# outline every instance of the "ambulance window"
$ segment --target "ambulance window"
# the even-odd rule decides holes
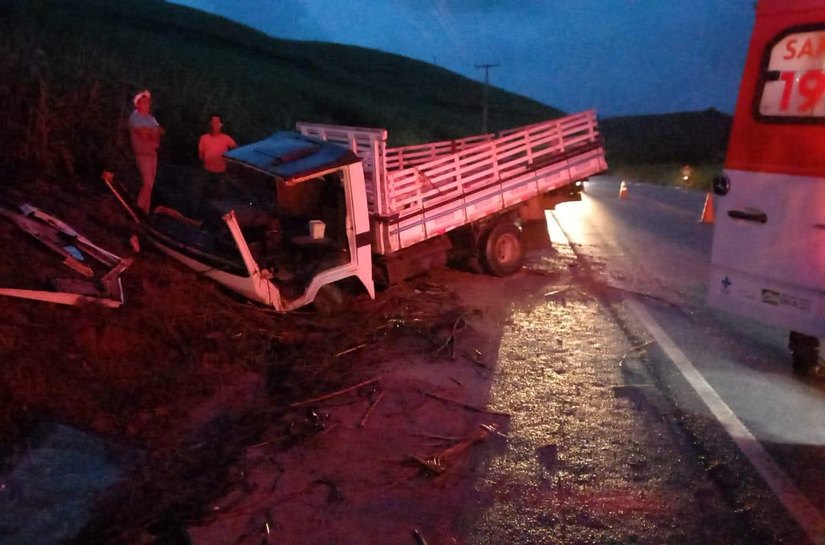
[[[764,119],[805,122],[822,121],[825,117],[825,25],[818,25],[822,28],[790,29],[781,34],[766,47],[763,65],[762,84],[758,90],[758,115]]]

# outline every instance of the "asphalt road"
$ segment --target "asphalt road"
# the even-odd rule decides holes
[[[553,216],[588,271],[622,294],[628,313],[620,318],[642,325],[653,343],[651,364],[673,403],[679,408],[706,456],[718,460],[741,486],[734,494],[751,508],[782,512],[812,543],[825,541],[825,489],[822,469],[825,452],[825,384],[820,381],[799,378],[792,373],[787,343],[788,332],[707,307],[705,302],[713,225],[700,222],[706,193],[630,182],[626,199],[619,199],[619,179],[603,177],[589,181],[582,201],[559,206]]]

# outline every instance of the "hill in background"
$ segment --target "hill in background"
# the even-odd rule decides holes
[[[0,165],[6,172],[62,180],[95,177],[104,167],[118,171],[132,169],[126,126],[133,94],[146,87],[153,91],[154,113],[167,132],[161,151],[161,162],[194,162],[196,143],[212,112],[222,113],[226,130],[242,143],[256,140],[280,129],[291,129],[298,120],[388,128],[391,146],[461,137],[482,132],[483,84],[425,62],[353,46],[276,39],[229,20],[159,0],[6,0],[0,6],[0,113],[6,124],[0,135]],[[717,111],[604,120],[602,124],[610,161],[618,166],[667,162],[719,163],[726,144],[729,125]],[[495,131],[564,115],[560,110],[491,86],[489,93],[488,130]]]
[[[607,145],[607,158],[612,172],[625,177],[670,184],[678,184],[682,165],[690,165],[694,171],[694,187],[707,188],[711,178],[720,171],[724,159],[732,123],[732,116],[712,109],[699,112],[685,112],[672,114],[609,118],[600,121],[600,128]]]

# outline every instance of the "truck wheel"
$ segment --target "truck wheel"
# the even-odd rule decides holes
[[[492,227],[482,239],[481,251],[483,268],[489,273],[498,276],[508,276],[521,268],[524,258],[524,250],[519,229],[513,223],[498,223]]]
[[[316,310],[321,316],[328,317],[333,315],[343,310],[346,305],[346,297],[343,291],[337,286],[333,284],[328,284],[321,287],[316,294],[313,304]]]
[[[818,338],[806,335],[795,331],[791,331],[789,337],[789,344],[788,346],[791,351],[793,367],[795,372],[802,375],[808,375],[813,373],[817,370],[820,343]]]

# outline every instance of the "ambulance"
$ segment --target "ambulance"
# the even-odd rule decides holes
[[[788,330],[794,370],[805,373],[818,368],[819,338],[825,337],[825,0],[759,0],[756,6],[755,22],[742,78],[723,174],[712,182],[717,201],[707,302],[712,306]]]

